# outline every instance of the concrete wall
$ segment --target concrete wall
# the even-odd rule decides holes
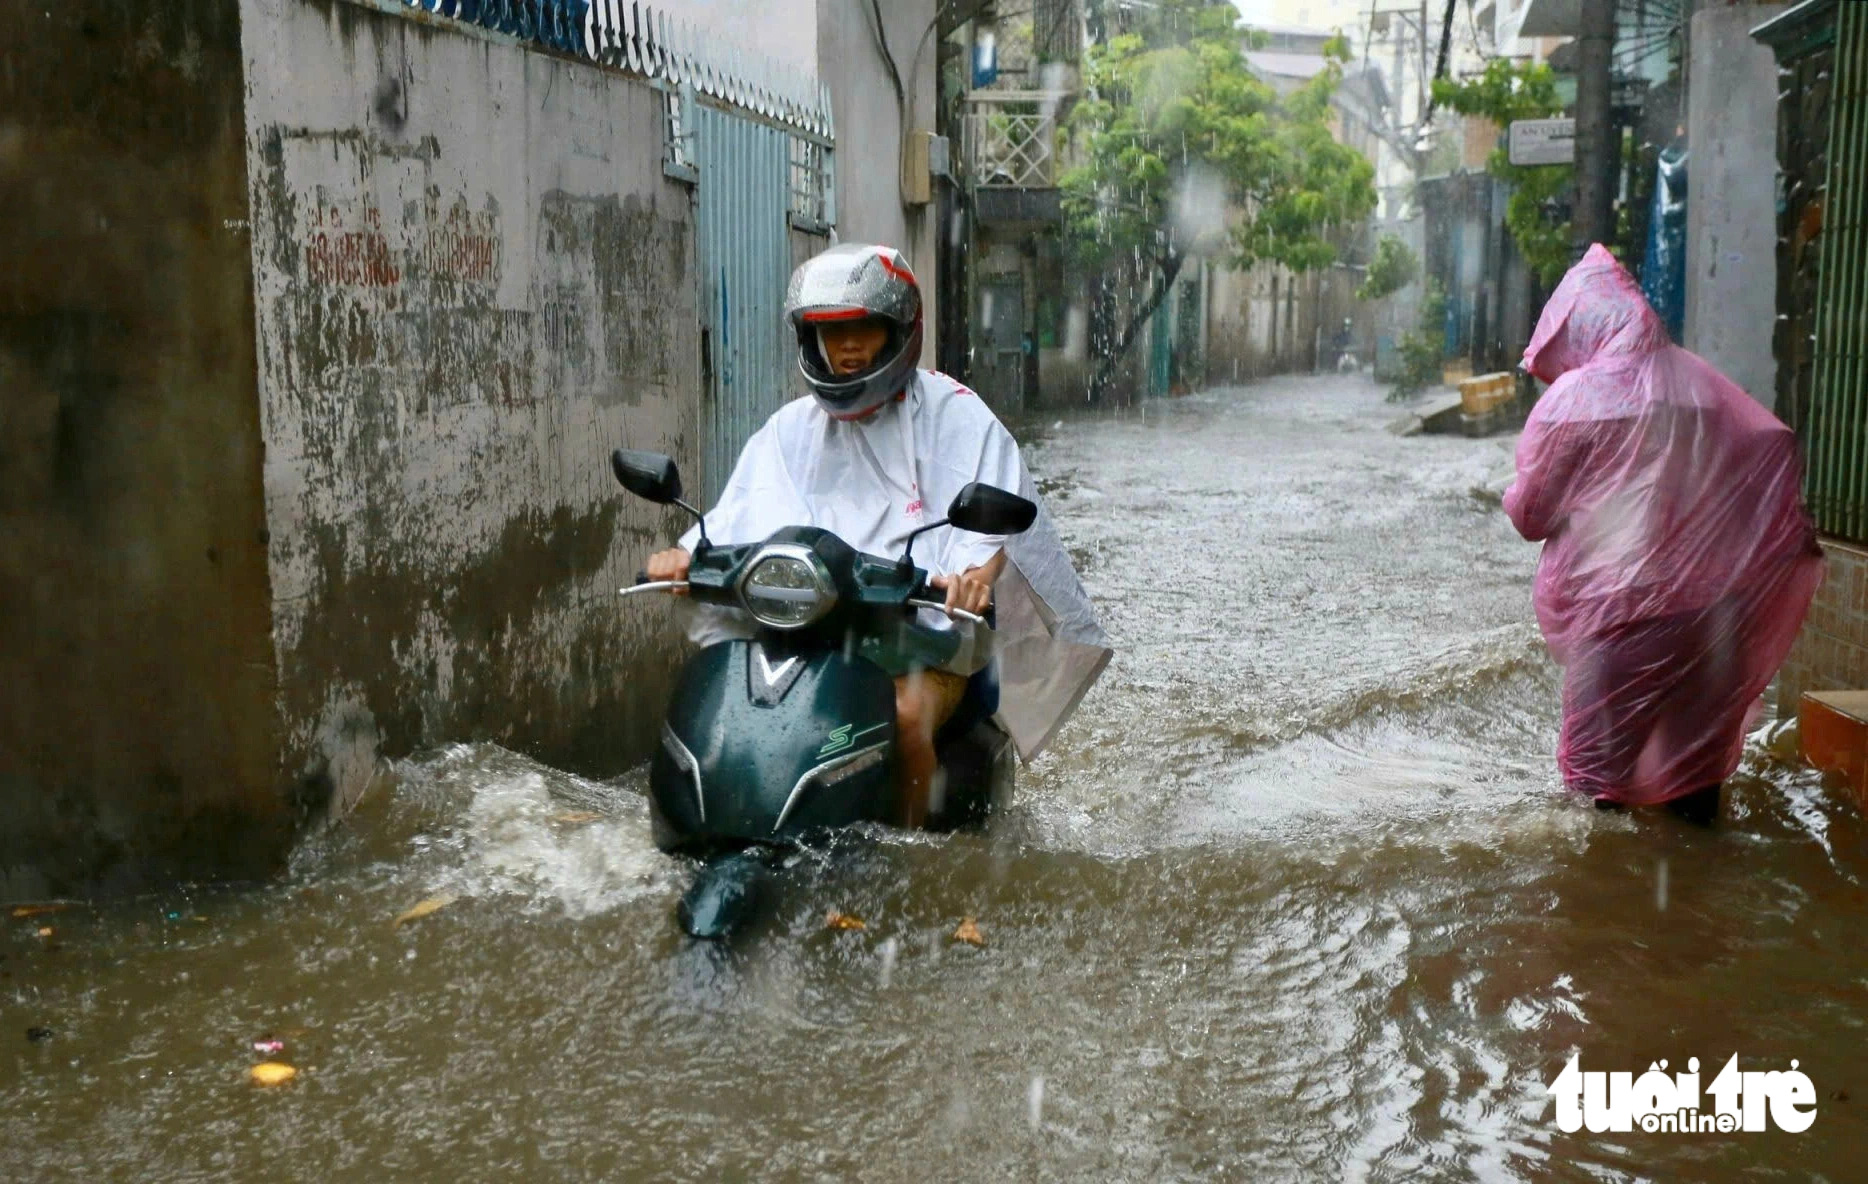
[[[1212,268],[1207,316],[1206,381],[1218,385],[1311,368],[1317,327],[1333,316],[1339,324],[1338,302],[1329,301],[1340,285],[1327,283],[1323,275],[1295,275],[1274,264],[1261,264],[1245,270],[1221,267]],[[1294,283],[1297,291],[1293,302],[1288,295]]]
[[[615,597],[646,555],[680,524],[619,490],[606,461],[617,444],[668,450],[693,472],[700,456],[699,355],[689,191],[662,175],[662,101],[647,85],[479,34],[335,0],[244,0],[242,5],[267,526],[284,772],[306,798],[346,800],[362,788],[379,758],[441,741],[489,738],[571,770],[612,773],[646,750],[669,674],[671,621],[664,606]]]
[[[885,243],[905,252],[922,286],[926,332],[922,365],[933,366],[939,318],[934,205],[904,206],[900,191],[900,153],[905,130],[933,130],[936,87],[935,36],[929,32],[937,10],[936,0],[885,0],[881,5],[887,43],[906,97],[905,118],[878,40],[870,0],[818,0],[817,19],[819,76],[830,89],[837,137],[837,230],[840,241]]]
[[[1689,179],[1686,302],[1684,345],[1705,357],[1767,407],[1774,405],[1776,371],[1771,348],[1775,321],[1776,221],[1777,72],[1772,50],[1748,37],[1748,31],[1780,9],[1754,5],[1705,9],[1693,17],[1688,108]]]
[[[1776,681],[1776,706],[1780,717],[1794,717],[1803,691],[1868,689],[1868,550],[1829,540],[1822,540],[1827,567],[1809,615]]]
[[[289,833],[289,802],[277,792],[259,413],[254,401],[254,316],[246,235],[246,171],[238,0],[88,0],[50,5],[0,4],[0,540],[0,899],[131,885],[148,878],[257,874],[279,857]]]

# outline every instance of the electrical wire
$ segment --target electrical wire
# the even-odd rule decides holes
[[[1437,63],[1434,76],[1434,82],[1445,76],[1447,67],[1452,27],[1457,0],[1447,0]],[[1430,122],[1436,105],[1436,101],[1429,86],[1429,98],[1422,124]]]
[[[886,31],[879,0],[870,0],[870,6],[874,21],[873,28],[877,45],[880,50],[898,101],[898,108],[905,110],[906,102],[906,94],[901,76],[888,44]]]

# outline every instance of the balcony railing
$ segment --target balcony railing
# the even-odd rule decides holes
[[[965,119],[967,176],[975,187],[1044,189],[1056,187],[1061,172],[1057,113],[1063,96],[1050,93],[1002,92],[974,92]]]

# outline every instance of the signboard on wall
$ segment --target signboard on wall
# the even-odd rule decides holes
[[[1571,118],[1516,120],[1509,125],[1508,154],[1510,163],[1515,166],[1529,166],[1573,163],[1575,154],[1575,120]]]

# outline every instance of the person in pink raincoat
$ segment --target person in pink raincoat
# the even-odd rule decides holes
[[[1800,497],[1802,461],[1791,430],[1704,360],[1672,343],[1631,276],[1598,244],[1562,280],[1544,309],[1523,361],[1526,369],[1550,386],[1531,414],[1517,449],[1517,475],[1503,502],[1512,522],[1526,539],[1544,543],[1533,596],[1538,619],[1552,655],[1564,669],[1563,714],[1558,760],[1564,782],[1606,808],[1670,803],[1677,812],[1708,822],[1717,815],[1719,786],[1735,770],[1762,694],[1788,653],[1821,579],[1822,556]]]

